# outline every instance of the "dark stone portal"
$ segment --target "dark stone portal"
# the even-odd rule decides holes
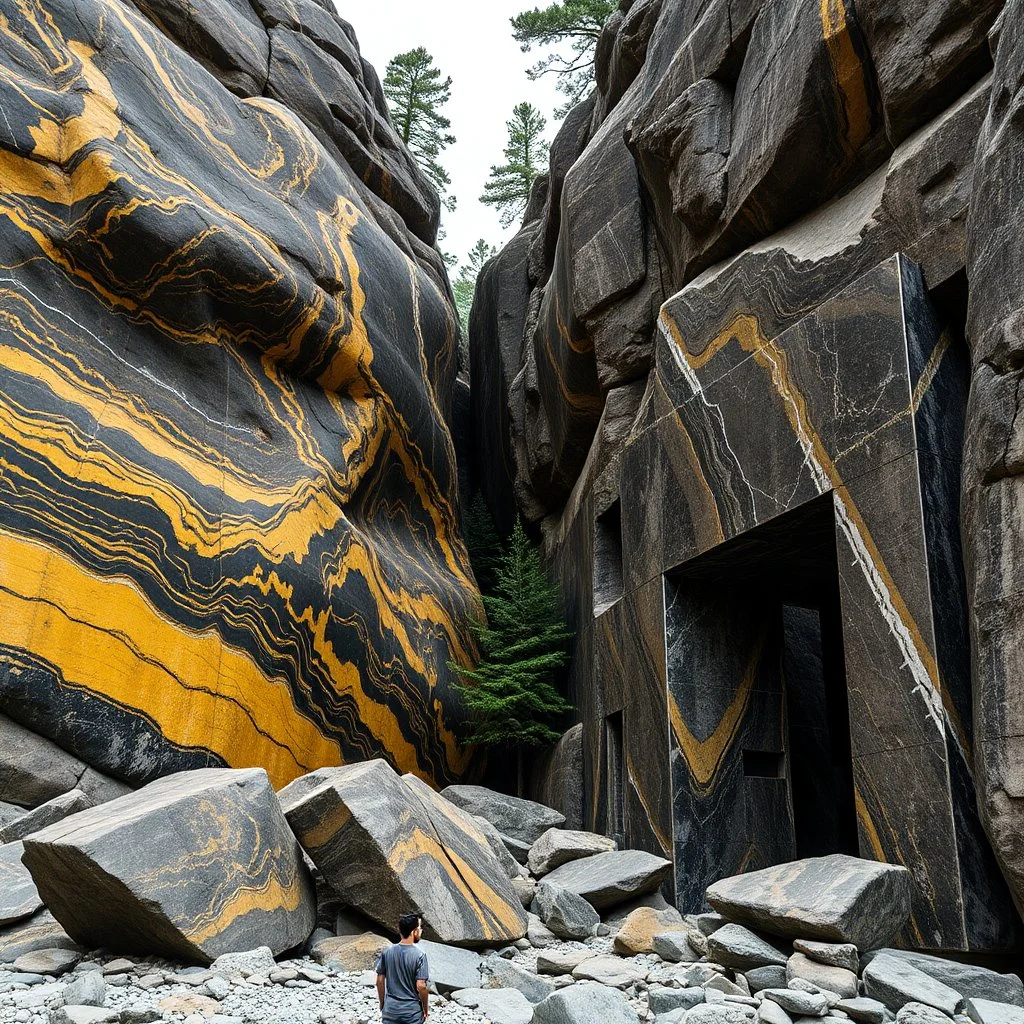
[[[962,557],[957,523],[966,377],[965,353],[932,304],[917,266],[898,255],[881,264],[773,339],[763,334],[758,313],[740,309],[719,335],[708,340],[703,323],[689,322],[685,301],[663,308],[656,373],[620,464],[622,597],[594,611],[595,696],[583,706],[588,766],[592,823],[601,827],[609,780],[602,777],[605,716],[621,710],[626,766],[626,839],[633,845],[662,848],[676,857],[675,897],[682,910],[700,910],[707,884],[723,876],[811,854],[842,851],[908,866],[916,882],[913,915],[904,941],[913,946],[953,950],[1005,949],[1017,941],[1019,922],[981,830],[969,783],[972,735]]]

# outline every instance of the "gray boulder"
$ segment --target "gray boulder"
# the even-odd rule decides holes
[[[757,992],[772,988],[784,988],[788,983],[787,971],[785,967],[773,965],[747,970],[744,975],[752,992]]]
[[[967,999],[965,1010],[966,1014],[977,1024],[1024,1024],[1024,1010],[1020,1006],[1006,1003],[978,998]]]
[[[21,840],[27,836],[78,812],[88,809],[92,804],[88,796],[80,790],[72,789],[28,812],[0,829],[0,845]]]
[[[246,950],[265,943],[278,953],[303,944],[317,922],[314,886],[264,770],[201,769],[168,776],[103,806],[91,808],[25,838],[24,860],[47,907],[73,938],[84,945],[208,962],[223,953]]]
[[[598,984],[582,982],[556,992],[534,1008],[533,1024],[633,1024],[637,1024],[637,1015],[622,992]]]
[[[14,970],[27,974],[50,975],[56,977],[61,976],[75,967],[82,959],[82,953],[76,950],[56,947],[57,948],[42,948],[21,955],[14,962]]]
[[[582,962],[573,972],[573,977],[579,981],[593,981],[612,988],[627,988],[645,979],[646,973],[636,962],[612,955],[597,955]]]
[[[688,940],[688,933],[681,931],[667,931],[655,935],[653,939],[653,951],[664,960],[673,963],[695,962],[700,958]]]
[[[53,1010],[50,1016],[50,1024],[101,1024],[118,1020],[118,1014],[116,1010],[98,1007],[66,1005]]]
[[[566,863],[617,849],[617,843],[610,838],[587,832],[553,828],[546,831],[533,845],[530,850],[527,863],[531,873],[539,878]]]
[[[517,964],[493,954],[482,961],[480,968],[484,988],[516,989],[532,1004],[538,1003],[555,991],[555,986],[553,982],[521,967]]]
[[[857,997],[839,1001],[834,1008],[846,1013],[850,1018],[863,1024],[883,1024],[892,1018],[892,1014],[884,1003],[869,997]]]
[[[11,963],[23,954],[40,949],[57,947],[75,949],[80,948],[67,934],[48,910],[42,909],[30,918],[15,923],[6,927],[0,927],[0,963]]]
[[[345,902],[388,929],[412,905],[422,912],[425,932],[432,940],[448,944],[506,944],[525,935],[526,914],[508,876],[471,814],[441,797],[411,774],[400,778],[385,761],[375,760],[314,771],[288,785],[279,796],[290,826],[331,887]],[[456,987],[479,987],[477,981]]]
[[[786,1011],[775,1001],[765,998],[761,1002],[757,1009],[755,1018],[758,1024],[792,1024],[792,1019]]]
[[[418,946],[427,955],[430,979],[443,995],[458,989],[470,989],[480,987],[481,980],[480,971],[483,961],[481,957],[473,951],[423,939]]]
[[[648,989],[648,1004],[651,1011],[658,1015],[664,1014],[681,1008],[688,1010],[704,1002],[704,991],[699,988],[677,988],[665,986],[653,986]]]
[[[540,952],[537,959],[537,969],[539,973],[557,976],[571,974],[573,970],[586,960],[596,955],[592,949],[569,949]]]
[[[826,1015],[829,1009],[829,1001],[824,994],[785,988],[787,989],[767,989],[763,991],[764,997],[778,1004],[789,1014],[795,1017],[822,1017]]]
[[[541,949],[558,943],[558,938],[544,923],[537,915],[531,912],[528,916],[528,922],[527,939],[534,948]]]
[[[917,1002],[911,1002],[902,1007],[896,1014],[896,1024],[953,1024],[952,1018],[936,1008]]]
[[[512,881],[514,881],[527,875],[526,870],[510,851],[507,840],[485,817],[478,815],[473,815],[474,820],[481,833],[485,838],[492,852]]]
[[[909,919],[911,902],[910,873],[902,867],[837,854],[792,862],[721,880],[707,890],[708,903],[729,920],[784,937],[852,943],[861,949],[873,949],[891,939]]]
[[[583,939],[593,934],[600,922],[600,916],[591,904],[571,890],[545,881],[539,884],[531,909],[553,934],[564,939]]]
[[[77,975],[65,989],[64,998],[66,1005],[72,1005],[102,1007],[106,999],[106,985],[101,970],[90,970]]]
[[[875,957],[885,954],[906,961],[927,975],[957,991],[966,998],[978,999],[1011,1004],[1024,1007],[1024,985],[1016,974],[1003,974],[981,966],[966,964],[922,953],[896,949],[881,949],[873,952],[864,958],[864,967]]]
[[[44,906],[28,870],[22,862],[23,844],[18,842],[0,846],[0,928],[31,917]]]
[[[0,800],[0,829],[4,828],[10,823],[23,816],[26,812],[25,808],[6,802]]]
[[[885,952],[873,958],[863,972],[864,989],[867,995],[885,1004],[891,1011],[896,1012],[909,1002],[917,1002],[936,1008],[951,1017],[957,1013],[963,1001],[960,993],[926,974],[907,961]]]
[[[812,983],[818,987],[834,993],[843,998],[854,998],[858,992],[858,979],[856,973],[845,968],[822,964],[811,959],[803,953],[797,952],[786,962],[787,979],[790,983],[795,979],[801,979]]]
[[[671,862],[643,851],[630,850],[608,852],[565,864],[546,875],[544,880],[553,886],[567,889],[582,897],[598,911],[610,908],[638,896],[653,892],[659,888],[671,868]]]
[[[484,787],[467,785],[453,785],[443,790],[441,795],[473,815],[478,815],[490,821],[499,832],[529,849],[544,832],[551,828],[558,828],[565,824],[564,815],[536,802],[499,793]]]
[[[794,949],[818,963],[841,968],[858,973],[860,968],[859,954],[856,946],[851,943],[831,943],[817,942],[805,939],[796,939],[793,943]]]
[[[754,1010],[746,1006],[734,1003],[722,1002],[718,1003],[703,1003],[686,1012],[683,1018],[687,1024],[747,1024],[753,1018]]]
[[[245,951],[223,954],[214,960],[210,968],[213,972],[226,976],[238,974],[245,978],[253,975],[266,976],[277,967],[272,950],[268,947],[262,946]]]
[[[518,989],[495,989],[473,988],[456,991],[452,994],[452,999],[461,1006],[477,1010],[494,1024],[530,1024],[534,1015],[534,1007]]]
[[[771,965],[786,966],[788,955],[742,925],[730,923],[715,931],[708,939],[708,956],[713,961],[731,969],[743,971]]]

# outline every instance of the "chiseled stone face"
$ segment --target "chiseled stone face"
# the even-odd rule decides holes
[[[221,954],[249,950],[265,944],[278,954],[306,941],[316,922],[316,904],[313,883],[264,770],[201,769],[169,776],[113,802],[77,814],[26,838],[24,860],[46,905],[71,937],[81,945],[209,962]]]
[[[441,798],[415,777],[400,778],[384,761],[376,760],[355,765],[322,769],[297,780],[278,794],[290,825],[308,854],[341,898],[392,932],[400,916],[414,908],[423,915],[425,935],[440,942],[471,945],[516,941],[526,933],[527,917],[508,877],[471,815]]]
[[[88,763],[139,785],[168,772],[211,765],[262,766],[278,786],[319,766],[381,756],[442,783],[456,779],[466,762],[452,735],[457,705],[448,664],[469,658],[468,617],[478,599],[456,523],[454,452],[446,423],[457,330],[439,257],[429,246],[437,212],[416,204],[417,184],[389,165],[381,150],[402,151],[378,106],[379,82],[363,67],[342,23],[324,11],[307,39],[273,3],[239,22],[232,4],[218,31],[199,11],[152,25],[168,4],[109,0],[31,0],[9,8],[0,33],[0,92],[5,138],[0,158],[0,501],[1,624],[0,707]],[[343,89],[355,127],[315,119]],[[284,74],[300,50],[313,78]],[[252,82],[268,82],[268,97],[247,94]],[[203,64],[174,41],[178,28]],[[355,172],[340,155],[343,148],[361,163]]]

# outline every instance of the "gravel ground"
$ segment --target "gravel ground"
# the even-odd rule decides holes
[[[346,972],[336,965],[324,967],[307,958],[280,961],[276,969],[244,979],[237,973],[230,980],[201,968],[150,958],[129,963],[114,955],[92,954],[61,977],[22,974],[0,966],[0,1024],[64,1024],[64,1014],[56,1011],[65,1004],[65,991],[89,972],[104,971],[105,990],[103,1004],[107,1020],[130,1024],[145,1024],[149,1021],[165,1021],[180,1024],[368,1024],[380,1021],[373,972]],[[438,995],[431,996],[431,1020],[439,1024],[479,1024],[488,1018]],[[595,938],[586,944],[561,941],[548,949],[589,949],[597,954],[611,951],[611,939]],[[539,950],[532,948],[515,953],[514,963],[534,972]],[[175,1006],[165,1003],[171,996],[183,1000]],[[101,1019],[99,1011],[91,1020]]]

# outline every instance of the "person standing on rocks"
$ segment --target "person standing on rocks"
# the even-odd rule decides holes
[[[381,1008],[383,1024],[420,1024],[429,1017],[428,977],[429,971],[427,955],[415,947],[422,937],[422,918],[417,912],[401,916],[398,926],[401,941],[383,949],[376,967],[376,986]]]

